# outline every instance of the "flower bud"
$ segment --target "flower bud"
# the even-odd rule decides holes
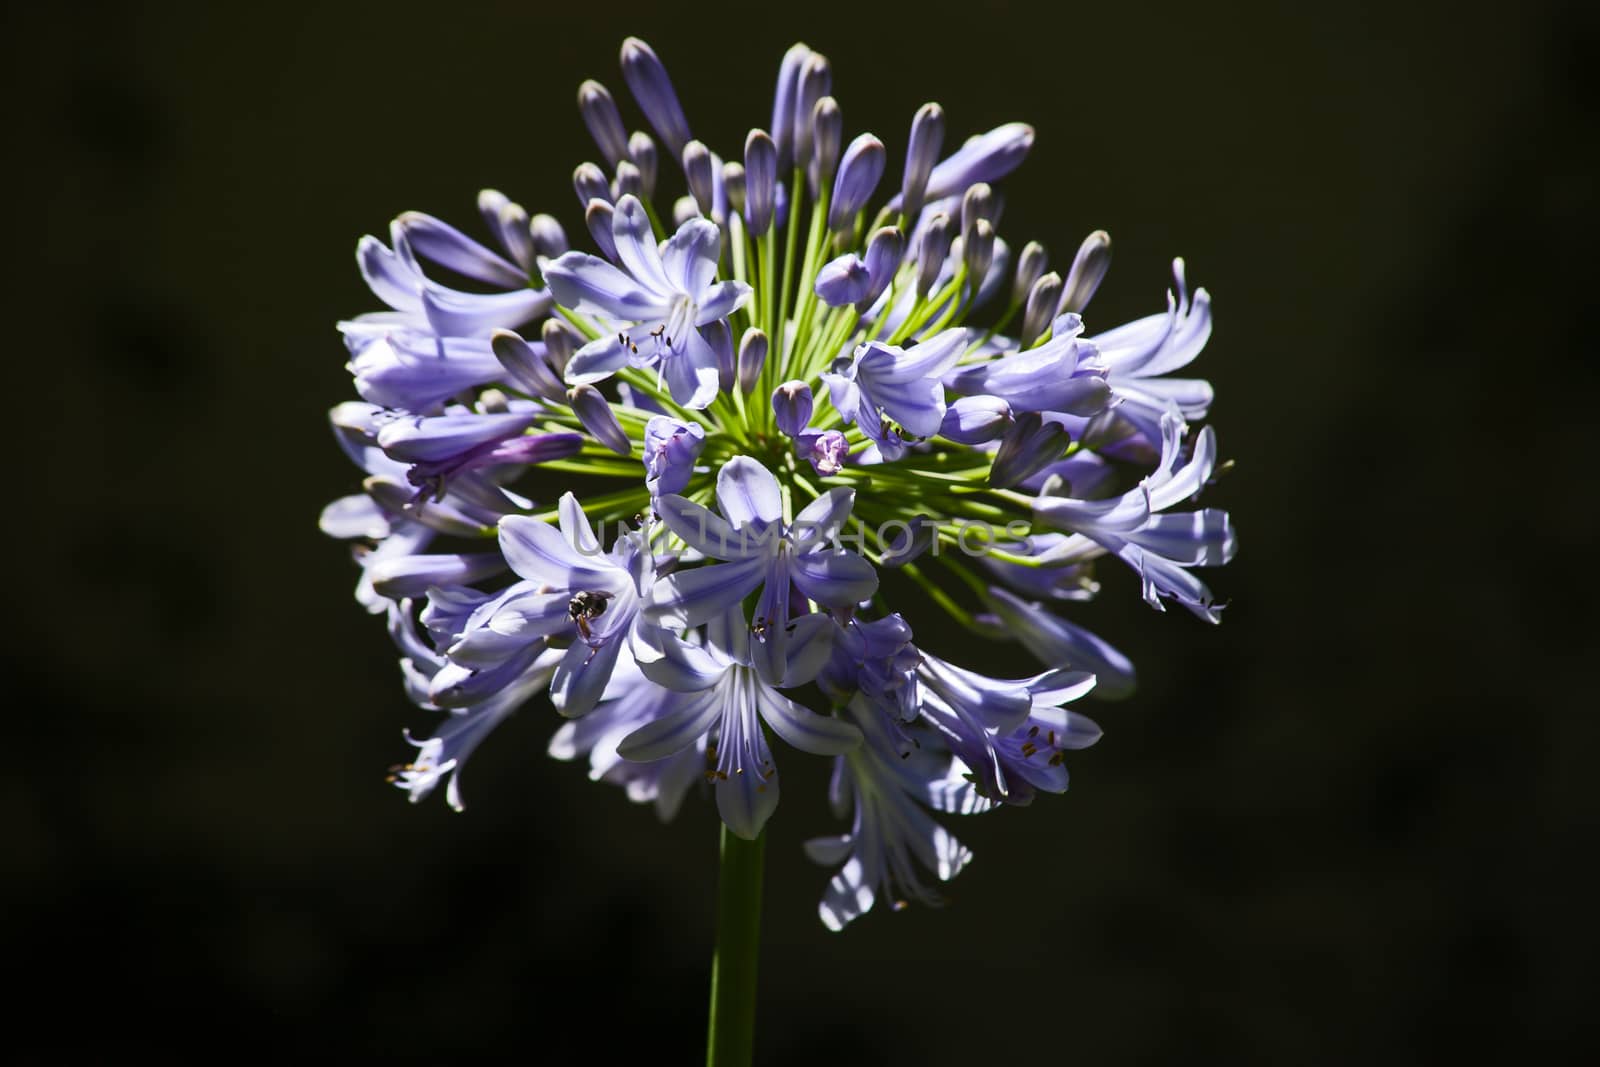
[[[517,387],[530,395],[558,403],[564,403],[567,391],[544,354],[539,353],[514,331],[500,329],[491,334],[491,349]]]
[[[1070,440],[1067,430],[1057,422],[1045,422],[1039,412],[1024,412],[1016,416],[1010,428],[1005,433],[994,455],[988,481],[992,488],[1009,488],[1020,483],[1061,458]]]
[[[613,166],[627,158],[627,135],[615,102],[608,90],[598,82],[591,79],[583,82],[578,89],[578,104],[581,116],[607,163]]]
[[[655,188],[658,171],[658,159],[656,147],[653,140],[644,131],[636,131],[630,137],[628,143],[628,159],[639,169],[643,191],[642,199],[646,199],[653,195]]]
[[[593,385],[581,384],[571,388],[568,392],[569,404],[582,425],[601,444],[622,456],[630,456],[631,444],[605,397]]]
[[[615,177],[612,183],[612,190],[615,201],[629,195],[639,198],[645,197],[641,173],[631,161],[623,160],[617,164]]]
[[[901,195],[901,211],[914,222],[922,208],[928,180],[943,144],[945,122],[943,110],[938,104],[930,102],[922,106],[913,118],[908,143]]]
[[[766,332],[753,327],[746,330],[740,341],[737,363],[737,376],[740,389],[747,396],[754,390],[768,354],[769,343]]]
[[[747,137],[745,148],[745,218],[752,237],[760,237],[767,233],[772,223],[775,198],[778,161],[777,149],[772,138],[760,130],[752,130]]]
[[[950,218],[945,212],[938,212],[931,217],[922,232],[919,252],[917,290],[919,299],[927,296],[935,283],[949,254],[954,237],[953,226]]]
[[[995,202],[993,191],[987,183],[977,183],[967,190],[962,199],[961,210],[961,233],[964,243],[970,245],[972,232],[977,221],[981,219],[989,222],[993,227]]]
[[[851,142],[840,164],[830,204],[828,226],[834,232],[841,232],[852,226],[856,214],[863,209],[882,176],[886,161],[886,154],[882,141],[870,134],[862,134]]]
[[[818,101],[831,91],[831,66],[826,58],[819,53],[812,52],[808,55],[802,68],[795,97],[793,163],[803,169],[808,167],[813,157],[813,126],[814,110]]]
[[[1022,123],[1011,123],[970,139],[964,146],[932,169],[924,196],[926,201],[934,201],[963,192],[975,182],[991,182],[1010,173],[1022,162],[1031,148],[1034,138],[1034,128]]]
[[[959,397],[949,404],[939,431],[939,435],[960,444],[975,445],[995,440],[1003,435],[1011,423],[1011,406],[1001,398],[985,395]]]
[[[1027,300],[1036,281],[1044,272],[1049,258],[1043,245],[1035,241],[1030,241],[1023,248],[1018,257],[1010,300],[1011,305],[1020,306]]]
[[[570,326],[559,319],[552,317],[543,323],[541,336],[546,348],[545,356],[554,372],[559,376],[564,375],[566,367],[576,349],[581,346],[579,338]]]
[[[881,528],[880,533],[889,533],[888,527],[896,527],[893,532],[884,538],[886,550],[881,562],[884,567],[897,568],[913,561],[928,551],[933,545],[937,536],[937,524],[926,516],[917,516],[908,523],[895,519]]]
[[[726,392],[731,391],[736,377],[736,360],[730,327],[726,319],[718,319],[699,329],[701,336],[712,349],[717,358],[719,382],[719,390]]]
[[[1108,270],[1111,256],[1111,239],[1105,231],[1099,230],[1088,236],[1080,247],[1070,268],[1057,313],[1080,312],[1086,307]]]
[[[586,209],[590,202],[597,199],[607,203],[611,203],[611,191],[603,171],[595,164],[586,161],[576,168],[573,175],[573,183],[580,205]]]
[[[530,220],[525,209],[496,190],[487,189],[480,192],[478,202],[480,212],[489,228],[506,248],[514,261],[526,271],[533,266],[534,249],[530,231]]]
[[[540,258],[555,258],[569,250],[570,246],[563,227],[553,216],[541,213],[533,216],[529,224],[530,237],[535,255]]]
[[[842,140],[842,113],[835,99],[829,95],[819,100],[813,110],[812,127],[812,156],[808,169],[808,181],[813,196],[819,196],[822,188],[832,179],[839,160],[839,153]]]
[[[1041,337],[1050,324],[1059,301],[1063,286],[1060,276],[1054,272],[1048,272],[1035,282],[1028,296],[1018,340],[1020,349],[1029,349]]]
[[[714,217],[714,180],[712,156],[706,146],[698,140],[692,140],[684,147],[681,159],[690,192],[702,216],[709,219]]]
[[[995,233],[990,223],[985,218],[975,220],[970,238],[964,241],[963,255],[968,274],[968,281],[974,292],[981,287],[993,260],[995,248]]]
[[[863,314],[891,284],[899,268],[904,248],[904,236],[898,228],[890,226],[877,229],[870,238],[864,260],[870,283],[867,292],[858,303],[858,311]]]
[[[592,239],[606,259],[616,263],[618,258],[613,235],[613,226],[614,210],[610,203],[602,199],[592,199],[588,203],[585,213],[585,223]]]
[[[829,307],[840,307],[855,304],[866,298],[871,286],[871,280],[863,260],[853,253],[846,253],[827,263],[819,270],[814,287],[816,295]]]
[[[796,43],[787,50],[781,62],[775,92],[771,126],[777,166],[787,169],[794,159],[794,137],[796,105],[801,75],[806,62],[813,53],[804,43]]]
[[[425,596],[429,587],[457,586],[468,585],[499,574],[506,569],[504,557],[499,552],[485,553],[396,556],[383,559],[373,564],[367,574],[374,590],[381,596],[395,600]]]
[[[812,390],[803,380],[793,380],[784,383],[774,390],[771,400],[778,429],[791,438],[797,438],[809,424],[814,410]]]
[[[673,214],[674,226],[680,228],[690,220],[701,216],[698,205],[692,196],[686,195],[675,199],[673,206]]]
[[[363,488],[383,510],[404,516],[429,528],[448,535],[474,538],[493,533],[493,528],[467,515],[448,501],[432,501],[419,497],[416,488],[397,478],[388,476],[371,476],[363,481]]]
[[[630,37],[622,45],[620,59],[624,80],[655,131],[674,157],[680,157],[684,146],[691,137],[689,126],[664,65],[654,51],[638,38]]]
[[[723,163],[722,178],[725,195],[731,213],[742,214],[745,206],[746,194],[744,165],[738,162]]]

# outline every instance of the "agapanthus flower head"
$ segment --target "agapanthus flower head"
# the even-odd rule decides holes
[[[625,96],[589,79],[576,96],[598,154],[571,171],[577,200],[534,215],[492,189],[479,194],[482,238],[415,211],[357,245],[357,264],[383,309],[341,323],[357,396],[332,410],[336,439],[361,472],[363,492],[328,505],[321,526],[354,546],[360,603],[386,619],[411,701],[445,718],[391,778],[417,801],[443,782],[458,808],[463,764],[499,723],[520,710],[562,717],[549,750],[672,818],[692,793],[708,793],[733,834],[755,839],[779,807],[779,766],[812,755],[835,761],[830,803],[848,829],[806,846],[832,873],[819,911],[836,930],[881,902],[927,901],[972,858],[944,823],[1066,790],[1070,755],[1100,737],[1082,702],[1129,695],[1134,665],[1076,618],[1103,590],[1129,596],[1135,583],[1099,567],[1110,556],[1134,572],[1142,599],[1217,622],[1221,608],[1195,570],[1229,562],[1237,542],[1227,511],[1191,505],[1220,471],[1209,383],[1185,374],[1211,335],[1211,300],[1176,260],[1164,310],[1105,329],[1089,306],[1110,265],[1110,239],[1098,230],[1054,270],[1044,245],[1003,231],[1005,180],[1028,156],[1036,131],[1018,122],[968,136],[937,102],[923,105],[900,132],[849,129],[826,58],[800,44],[781,57],[768,124],[721,148],[697,139],[663,56],[630,38],[620,52]]]

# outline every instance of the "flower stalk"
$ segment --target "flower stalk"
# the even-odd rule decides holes
[[[751,841],[743,840],[725,825],[721,827],[716,937],[711,976],[711,989],[706,1059],[707,1067],[747,1067],[752,1061],[755,1022],[765,841],[764,832]]]

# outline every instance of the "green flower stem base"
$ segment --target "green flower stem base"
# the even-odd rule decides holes
[[[751,842],[734,835],[724,824],[721,828],[717,929],[713,962],[706,1067],[748,1067],[752,1060],[755,1015],[765,837],[763,833]]]

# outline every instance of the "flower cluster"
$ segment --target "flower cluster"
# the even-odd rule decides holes
[[[883,901],[937,900],[928,882],[953,878],[971,856],[935,815],[978,813],[1067,789],[1066,752],[1094,743],[1099,727],[1070,706],[1086,695],[1116,698],[1132,690],[1134,669],[1121,653],[1062,614],[1098,592],[1096,561],[1113,556],[1134,570],[1151,607],[1175,603],[1214,623],[1219,609],[1194,569],[1228,562],[1236,543],[1226,511],[1185,508],[1217,473],[1208,383],[1181,374],[1210,337],[1209,296],[1188,289],[1179,260],[1165,311],[1095,334],[1082,317],[1109,264],[1109,237],[1091,234],[1062,275],[1032,241],[1016,251],[997,234],[1002,202],[995,186],[1029,154],[1034,130],[1005,124],[946,152],[945,112],[928,103],[912,119],[899,181],[886,183],[886,146],[867,132],[846,143],[827,59],[801,44],[783,56],[769,128],[750,131],[740,158],[724,159],[694,137],[664,65],[644,42],[622,45],[622,76],[653,133],[629,132],[613,95],[591,80],[577,98],[602,162],[579,165],[573,179],[593,253],[572,249],[562,224],[489,190],[478,197],[486,241],[428,215],[409,212],[357,246],[359,269],[385,310],[340,323],[359,399],[332,409],[335,436],[365,476],[362,492],[327,507],[322,529],[354,543],[360,603],[387,619],[411,700],[445,718],[391,779],[417,801],[442,782],[458,808],[462,767],[505,716],[545,695],[565,721],[549,748],[670,817],[695,786],[710,793],[731,832],[754,839],[777,807],[786,747],[835,761],[830,801],[849,831],[807,845],[813,859],[835,869],[819,911],[835,930]],[[983,641],[1014,642],[1039,662],[1038,674],[996,679],[918,642],[912,609],[940,612]],[[682,171],[685,192],[662,211],[663,156]]]

